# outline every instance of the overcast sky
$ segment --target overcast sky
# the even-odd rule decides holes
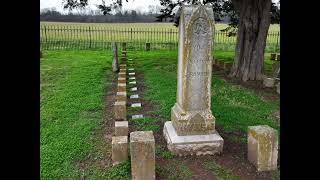
[[[129,2],[127,2],[124,0],[123,1],[123,9],[126,10],[131,10],[138,9],[143,12],[146,11],[148,11],[148,7],[149,5],[153,5],[156,6],[156,5],[160,6],[160,4],[159,0],[129,0]],[[58,11],[63,12],[68,12],[64,10],[63,9],[62,0],[40,0],[40,9],[46,8],[50,8],[55,7]],[[96,4],[101,4],[101,0],[89,0],[89,5],[90,9],[95,10],[97,9],[95,5]],[[110,0],[105,0],[106,4],[109,4]]]
[[[129,2],[127,2],[124,0],[123,1],[123,10],[133,10],[138,9],[142,12],[148,11],[148,6],[151,5],[157,6],[156,5],[160,6],[160,4],[159,0],[129,0]],[[40,0],[40,9],[46,8],[50,8],[55,7],[58,11],[62,12],[66,12],[68,11],[63,10],[62,0]],[[89,0],[89,5],[90,9],[95,10],[97,9],[95,5],[96,4],[101,4],[101,0]],[[110,0],[105,0],[106,4],[110,4],[108,3],[112,1]],[[274,2],[278,2],[280,0],[271,0]]]

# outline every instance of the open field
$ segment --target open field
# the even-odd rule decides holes
[[[116,28],[148,28],[152,27],[153,28],[164,29],[168,29],[177,30],[177,27],[174,26],[173,23],[156,23],[158,22],[152,23],[85,23],[65,22],[48,22],[42,21],[41,20],[40,25],[45,25],[64,26],[86,26],[84,27],[91,26],[103,27]],[[274,25],[270,25],[269,32],[278,32],[280,31],[280,27],[279,24],[272,24]],[[229,25],[225,24],[218,23],[215,25],[216,29],[217,30],[221,30],[227,27]]]
[[[149,42],[152,44],[170,45],[165,47],[169,47],[175,49],[178,43],[178,29],[171,23],[71,23],[49,22],[40,22],[40,35],[41,47],[47,49],[50,47],[63,49],[70,48],[88,49],[95,48],[106,49],[110,48],[110,41],[123,42],[127,42],[131,44],[134,49],[141,49],[144,45],[144,43]],[[219,31],[227,26],[227,24],[216,24],[216,30],[214,38],[215,47],[221,50],[225,50],[234,51],[236,40],[236,36],[227,37],[227,33]],[[280,30],[279,25],[271,25],[267,39],[266,52],[279,52],[280,36]]]
[[[40,93],[40,173],[41,179],[130,179],[130,165],[129,161],[113,167],[110,158],[112,129],[112,105],[114,101],[116,76],[111,73],[111,51],[101,51],[79,50],[69,51],[59,50],[57,51],[43,51],[44,57],[40,62],[40,70],[41,76]],[[212,80],[212,111],[215,117],[219,133],[226,141],[223,155],[218,157],[186,158],[173,157],[159,138],[162,137],[161,129],[164,122],[170,119],[170,109],[175,102],[176,86],[177,52],[168,50],[157,50],[149,52],[141,51],[128,51],[128,57],[135,59],[139,94],[144,101],[149,103],[150,107],[144,106],[142,110],[146,118],[134,120],[129,119],[130,126],[135,130],[153,130],[156,136],[156,176],[163,179],[190,179],[203,176],[198,172],[204,172],[218,179],[247,179],[248,175],[243,173],[248,171],[250,179],[258,179],[262,177],[278,179],[278,171],[257,174],[254,169],[245,159],[246,135],[246,126],[265,124],[280,130],[280,125],[272,114],[279,110],[279,96],[273,91],[258,91],[228,82],[222,74],[214,70]],[[216,50],[214,55],[218,58],[229,60],[233,58],[233,53]],[[271,62],[266,54],[265,66],[266,71],[270,71]],[[232,160],[232,165],[224,163],[226,157]],[[245,148],[236,152],[230,151],[234,147]],[[129,108],[128,116],[136,112]],[[105,127],[108,123],[111,127]],[[197,164],[196,168],[191,164]]]

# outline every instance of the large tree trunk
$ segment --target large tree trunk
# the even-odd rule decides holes
[[[271,0],[231,0],[239,16],[239,24],[237,36],[237,43],[235,51],[235,57],[233,65],[230,72],[230,77],[236,77],[240,78],[244,81],[251,80],[261,80],[263,76],[264,48],[265,49],[267,35],[270,23],[270,16]]]

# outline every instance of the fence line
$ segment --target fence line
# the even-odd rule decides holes
[[[51,25],[40,25],[40,44],[41,49],[111,49],[111,42],[115,41],[119,43],[127,41],[128,49],[134,49],[136,50],[144,48],[147,42],[151,43],[151,49],[161,49],[166,48],[173,49],[177,49],[178,45],[178,29],[150,28],[117,28],[90,26],[81,27],[81,26],[76,27],[72,25],[59,26]],[[229,51],[233,51],[236,44],[236,36],[229,37],[227,32],[216,31],[214,35],[214,48]],[[280,52],[280,32],[269,32],[267,37],[266,52]]]

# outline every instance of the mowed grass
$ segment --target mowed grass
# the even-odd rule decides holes
[[[111,71],[111,51],[44,51],[44,57],[40,62],[41,81],[40,88],[41,95],[40,110],[41,115],[40,124],[40,173],[41,179],[129,179],[130,163],[126,162],[117,166],[100,165],[105,157],[101,157],[106,151],[110,151],[111,145],[107,144],[101,148],[95,147],[107,142],[96,135],[95,130],[100,128],[104,122],[102,116],[105,105],[104,97],[108,84],[105,78]],[[245,131],[248,125],[267,124],[279,130],[279,126],[273,118],[269,116],[272,112],[279,110],[279,99],[267,101],[263,101],[262,97],[266,93],[259,93],[227,82],[220,76],[213,73],[212,92],[212,111],[216,118],[216,123],[227,131],[235,131],[240,130]],[[159,119],[147,117],[151,113],[170,121],[170,110],[176,101],[176,84],[177,52],[168,50],[148,51],[128,51],[128,57],[136,59],[135,72],[144,74],[144,84],[148,87],[146,91],[146,98],[158,104],[158,108],[151,112],[146,112],[146,118],[138,119],[135,123],[140,130],[159,130]],[[172,178],[185,179],[192,177],[194,173],[183,164],[178,162],[174,165],[176,174]],[[96,161],[84,169],[79,169],[76,164],[78,160],[84,160],[89,153]],[[171,153],[157,146],[157,155],[168,158],[172,157]],[[215,50],[215,56],[227,59],[233,55]],[[218,176],[222,170],[217,166],[211,170]],[[156,170],[174,174],[169,167]]]
[[[212,82],[212,100],[211,107],[213,114],[216,118],[216,123],[228,132],[235,131],[242,131],[246,132],[248,126],[264,124],[268,125],[279,130],[279,125],[274,117],[271,116],[272,113],[279,110],[280,106],[279,98],[268,101],[263,100],[263,96],[269,96],[270,94],[261,92],[259,93],[253,90],[229,83],[222,78],[221,75],[213,73]],[[146,98],[160,105],[157,109],[151,112],[160,117],[169,121],[171,116],[171,108],[176,101],[177,52],[173,51],[161,50],[160,51],[140,52],[128,52],[128,57],[134,58],[137,63],[135,68],[139,71],[144,74],[145,84],[148,88],[146,92]],[[222,58],[228,56],[221,52],[218,51],[214,53]],[[147,124],[144,124],[144,130],[148,127]],[[154,122],[150,122],[151,126]]]
[[[44,57],[40,62],[41,81],[40,88],[41,97],[40,106],[40,173],[41,179],[75,179],[76,174],[75,161],[79,159],[83,159],[94,147],[95,138],[93,129],[99,126],[102,121],[102,114],[104,106],[104,102],[103,98],[106,86],[105,77],[110,71],[111,67],[111,53],[103,51],[44,51]]]

